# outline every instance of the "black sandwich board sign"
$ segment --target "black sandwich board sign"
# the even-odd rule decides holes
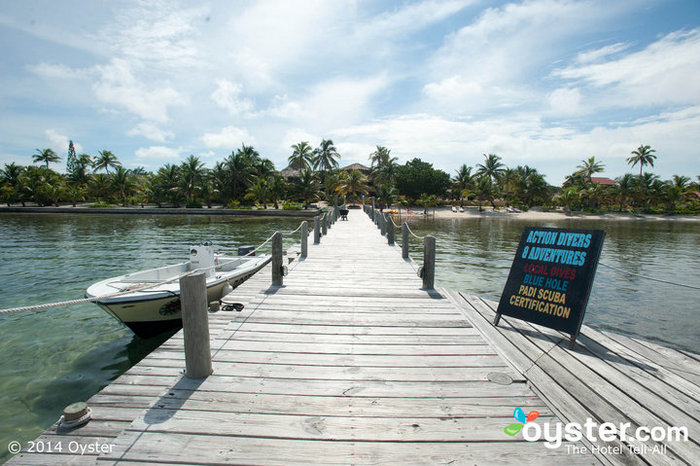
[[[539,227],[528,227],[524,230],[503,292],[498,307],[494,325],[498,325],[501,315],[509,316],[571,334],[569,349],[573,349],[575,340],[579,333],[596,270],[605,235],[605,231],[595,230],[559,229]]]

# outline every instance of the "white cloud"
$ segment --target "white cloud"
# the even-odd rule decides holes
[[[238,128],[234,126],[227,126],[217,133],[206,133],[201,137],[202,141],[207,148],[216,149],[223,149],[232,150],[244,143],[247,145],[255,145],[255,139],[244,129]]]
[[[166,163],[175,163],[179,161],[181,150],[181,148],[176,149],[164,146],[150,146],[145,148],[140,148],[135,151],[136,158],[147,167],[154,167]]]
[[[145,122],[141,122],[135,127],[125,133],[130,136],[142,136],[150,140],[158,142],[165,142],[168,140],[173,139],[175,135],[172,131],[163,130],[153,124]]]
[[[244,114],[250,112],[253,108],[253,102],[249,99],[241,97],[242,91],[242,86],[223,79],[217,81],[217,88],[211,95],[212,100],[219,106],[227,110],[232,114]]]
[[[188,100],[166,82],[153,81],[148,86],[136,78],[132,69],[133,65],[127,60],[115,58],[106,65],[97,66],[96,68],[100,75],[99,80],[93,84],[93,90],[96,96],[102,103],[123,109],[143,119],[160,123],[168,121],[168,108],[174,105],[184,105]]]
[[[49,142],[49,147],[57,153],[58,155],[63,156],[63,154],[67,154],[70,139],[67,136],[60,134],[54,129],[48,129],[44,132]],[[74,141],[74,147],[77,154],[80,154],[83,150],[82,145]]]
[[[586,85],[597,90],[601,97],[600,106],[614,105],[628,107],[667,104],[700,104],[700,98],[700,56],[700,28],[689,31],[679,31],[667,35],[643,49],[618,58],[598,63],[567,67],[556,72],[556,76]]]
[[[588,64],[593,63],[617,54],[629,48],[630,44],[621,43],[617,43],[601,47],[601,48],[579,53],[576,58],[576,62],[580,64]]]
[[[582,98],[579,89],[573,88],[560,88],[553,91],[548,97],[550,108],[550,112],[555,115],[572,115],[580,113],[581,109],[580,106]]]
[[[27,68],[32,72],[41,77],[48,79],[72,79],[83,78],[84,76],[81,69],[77,69],[71,68],[63,64],[55,64],[43,62],[35,65],[29,65]]]
[[[352,124],[371,115],[371,108],[374,96],[388,85],[388,80],[383,76],[377,76],[365,79],[340,79],[322,82],[318,84],[305,96],[298,100],[285,100],[287,97],[279,97],[275,100],[277,106],[270,111],[272,115],[292,121],[296,124],[302,122],[320,132],[330,131],[334,128]]]

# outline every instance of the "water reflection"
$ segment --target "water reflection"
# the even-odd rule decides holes
[[[631,272],[665,280],[697,285],[700,265],[700,229],[696,223],[670,222],[612,221],[564,219],[560,221],[527,222],[512,218],[483,218],[471,219],[411,219],[412,229],[420,236],[430,234],[436,237],[437,253],[436,285],[499,300],[524,226],[556,227],[606,230],[606,237],[600,263]],[[595,327],[638,336],[670,346],[699,352],[700,316],[696,303],[700,295],[700,291],[652,281],[636,276],[629,276],[600,265],[597,273],[584,322]],[[412,257],[422,260],[422,244],[413,238],[410,249]]]

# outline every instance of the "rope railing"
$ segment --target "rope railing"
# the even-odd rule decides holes
[[[151,283],[132,287],[128,290],[124,290],[98,296],[61,301],[57,302],[15,307],[0,310],[0,315],[8,314],[33,310],[40,310],[99,301],[105,299],[118,297],[130,294],[139,291],[144,291],[177,281],[184,277],[190,276],[199,273],[220,268],[223,264],[218,264],[208,267],[198,268],[155,283]],[[273,239],[275,232],[262,243],[246,254],[238,257],[245,257],[252,256]],[[301,228],[301,223],[300,225],[293,233],[297,231]]]

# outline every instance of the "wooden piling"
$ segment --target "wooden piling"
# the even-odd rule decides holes
[[[387,241],[389,245],[394,245],[395,241],[395,235],[394,224],[390,214],[385,214],[388,218],[387,225]]]
[[[319,216],[315,216],[314,219],[314,244],[320,244],[320,220]]]
[[[423,286],[423,289],[429,290],[434,289],[435,265],[435,238],[429,235],[424,238]]]
[[[206,275],[203,271],[195,274],[184,276],[180,280],[182,319],[183,324],[185,359],[185,375],[189,378],[203,378],[212,374],[212,369],[210,341],[207,306]]]
[[[273,235],[272,242],[272,258],[271,262],[272,274],[272,286],[283,286],[283,276],[282,269],[283,265],[282,248],[282,232],[277,232]]]
[[[303,259],[307,257],[308,253],[308,221],[303,221],[301,225],[301,258]]]
[[[406,222],[403,223],[402,232],[402,258],[404,259],[408,259],[409,257],[409,232],[408,228],[409,228]]]

